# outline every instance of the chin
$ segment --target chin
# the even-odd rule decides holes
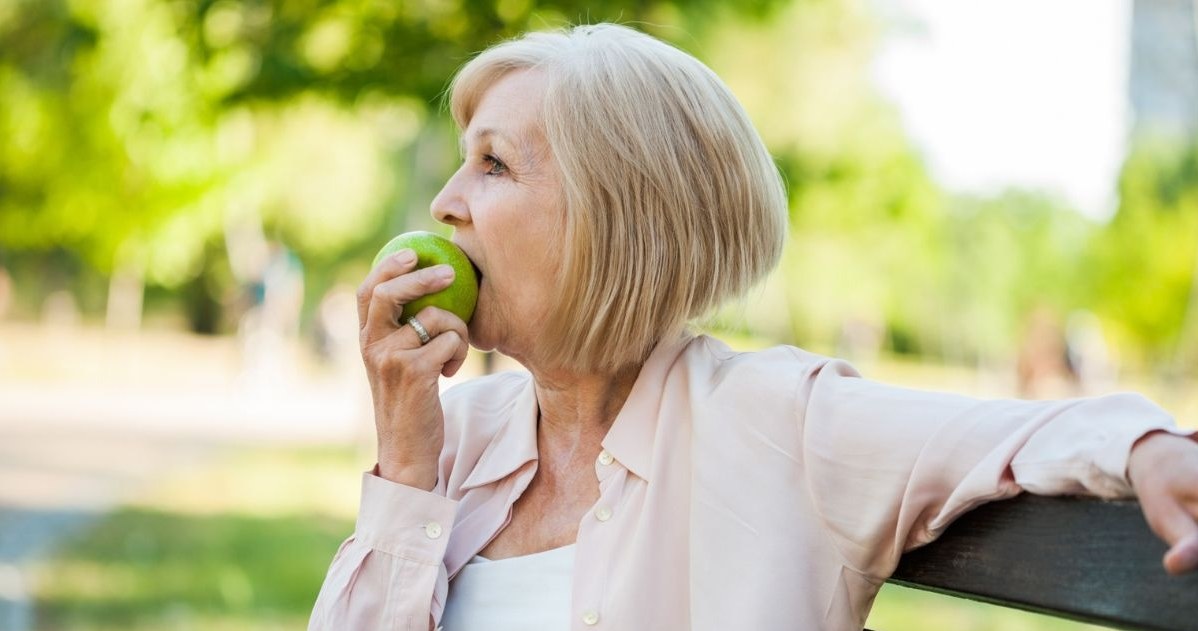
[[[497,344],[495,338],[489,333],[485,315],[478,311],[467,325],[467,329],[471,346],[481,351],[491,351],[495,350]]]
[[[490,352],[496,350],[496,345],[482,340],[481,336],[475,336],[472,332],[471,337],[470,346],[479,351],[486,352]]]

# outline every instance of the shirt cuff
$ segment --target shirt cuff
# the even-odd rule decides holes
[[[1110,499],[1135,497],[1135,493],[1129,479],[1127,469],[1132,448],[1139,439],[1152,432],[1162,431],[1181,436],[1193,435],[1193,430],[1184,430],[1177,427],[1171,415],[1139,395],[1120,394],[1107,397],[1113,417],[1119,420],[1096,425],[1095,430],[1101,437],[1102,446],[1095,455],[1095,464],[1107,477],[1106,484],[1100,484],[1099,496]]]
[[[457,507],[457,501],[420,489],[395,483],[367,472],[363,472],[361,496],[355,539],[373,549],[417,562],[435,565],[442,563]]]

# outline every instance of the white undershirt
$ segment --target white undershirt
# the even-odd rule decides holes
[[[450,583],[446,604],[441,623],[444,631],[565,631],[569,629],[573,569],[575,544],[547,551],[499,560],[490,560],[475,555]]]

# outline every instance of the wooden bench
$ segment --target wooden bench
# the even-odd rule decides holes
[[[1173,578],[1165,573],[1160,562],[1167,546],[1150,531],[1136,501],[1108,502],[1091,498],[1057,498],[1023,494],[1013,499],[984,505],[956,520],[936,542],[904,555],[890,583],[1120,629],[1175,631],[1198,631],[1198,573]]]

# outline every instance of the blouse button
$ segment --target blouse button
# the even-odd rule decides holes
[[[605,506],[600,506],[595,511],[595,516],[599,521],[603,522],[607,521],[611,518],[612,514],[611,509]]]
[[[614,461],[614,457],[605,449],[600,452],[598,459],[600,464],[606,466],[611,465]]]
[[[599,614],[595,611],[591,610],[584,613],[582,617],[582,621],[588,626],[593,626],[597,624],[599,620]]]
[[[440,524],[436,522],[429,522],[424,528],[426,536],[431,539],[436,539],[440,537],[443,531]]]

